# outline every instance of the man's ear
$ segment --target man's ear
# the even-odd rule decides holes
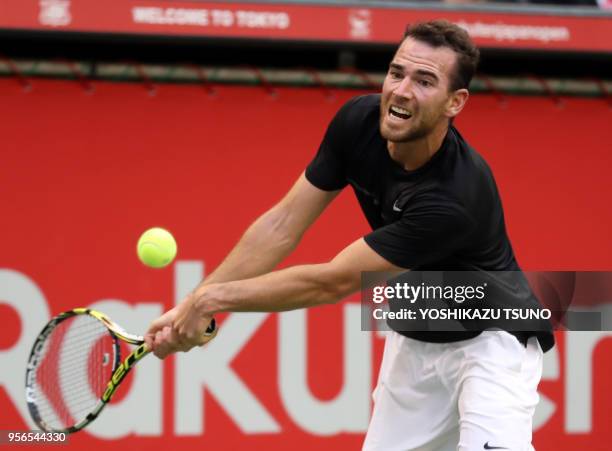
[[[459,114],[464,107],[467,102],[469,95],[469,91],[466,89],[458,89],[452,93],[447,102],[445,114],[448,118],[453,118]]]

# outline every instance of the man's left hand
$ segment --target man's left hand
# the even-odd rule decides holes
[[[152,322],[144,338],[148,348],[159,358],[163,359],[169,355],[179,351],[186,352],[194,347],[203,345],[213,338],[214,334],[207,335],[206,331],[212,321],[212,316],[207,316],[198,311],[197,304],[197,298],[191,293],[178,305],[165,313],[160,317]]]

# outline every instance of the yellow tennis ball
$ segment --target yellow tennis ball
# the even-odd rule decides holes
[[[162,228],[154,227],[144,232],[138,240],[137,249],[138,256],[142,263],[150,267],[157,268],[161,268],[166,266],[172,262],[176,255],[177,251],[177,245],[175,240],[171,233]]]

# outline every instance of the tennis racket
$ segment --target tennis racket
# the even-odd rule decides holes
[[[85,308],[77,308],[60,314],[49,321],[36,339],[30,354],[26,371],[26,399],[31,417],[42,431],[72,433],[81,430],[96,419],[134,365],[150,352],[144,343],[143,336],[131,335],[101,312]],[[217,331],[214,318],[205,333],[206,343],[215,337]],[[137,347],[124,358],[121,353],[121,341]]]

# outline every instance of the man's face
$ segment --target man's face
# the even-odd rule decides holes
[[[427,44],[407,37],[400,46],[390,64],[383,86],[381,99],[380,132],[385,139],[392,142],[409,142],[425,137],[442,121],[448,121],[449,116],[447,108],[453,92],[449,92],[450,80],[454,70],[457,57],[453,50],[445,47],[434,48]]]

